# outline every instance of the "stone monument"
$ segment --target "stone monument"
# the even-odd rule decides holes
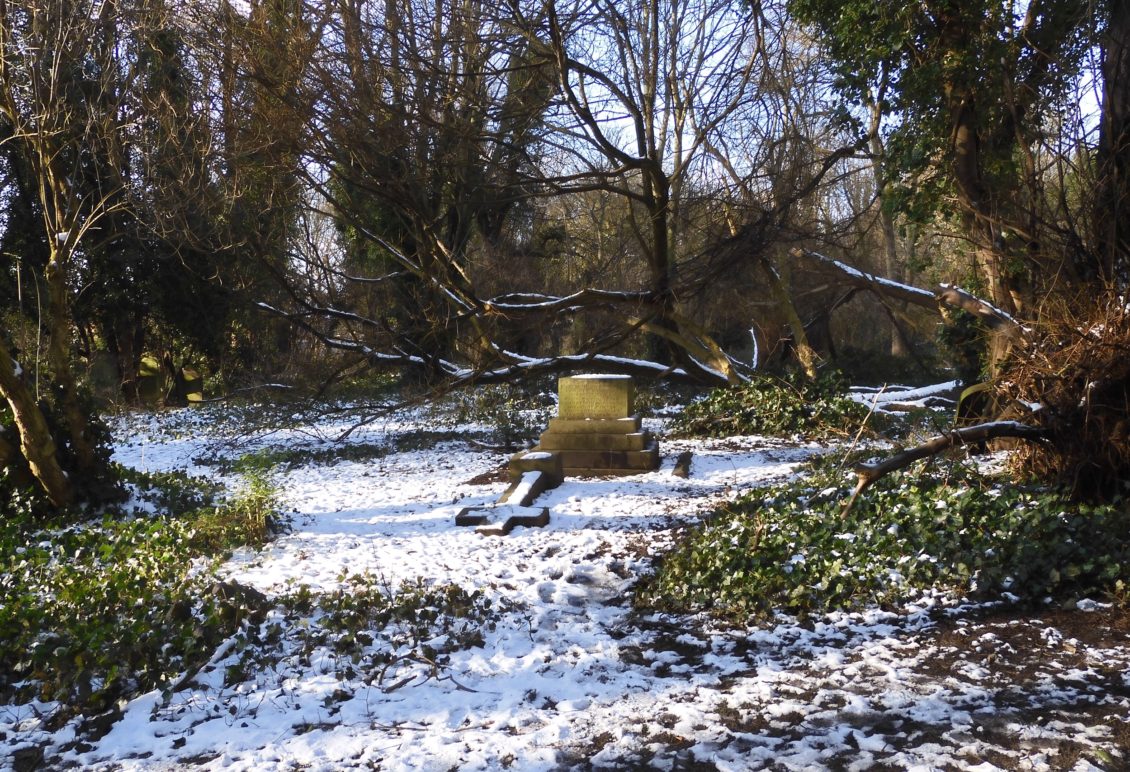
[[[567,476],[629,475],[656,469],[659,465],[658,445],[650,433],[641,428],[641,419],[634,411],[634,383],[629,375],[577,375],[558,379],[559,401],[558,416],[550,420],[548,430],[541,435],[539,443],[531,452],[549,452],[560,456],[562,472]]]
[[[558,416],[552,419],[536,447],[512,457],[509,468],[510,486],[495,505],[463,508],[456,517],[456,525],[472,526],[483,535],[506,535],[516,526],[545,526],[549,519],[548,508],[529,506],[541,493],[560,484],[565,476],[631,475],[656,469],[659,465],[658,444],[648,431],[642,429],[640,417],[634,413],[634,385],[629,375],[579,375],[559,378]]]

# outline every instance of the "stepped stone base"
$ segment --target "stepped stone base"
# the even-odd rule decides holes
[[[541,435],[538,448],[547,451],[643,451],[653,443],[648,432],[638,432],[627,434],[583,433],[573,434],[554,432],[546,432]],[[570,466],[567,462],[562,466]]]
[[[557,417],[549,420],[548,429],[550,433],[582,434],[592,433],[599,434],[627,434],[641,431],[642,422],[639,416],[634,415],[626,417],[609,419],[569,419]]]
[[[660,463],[658,445],[654,440],[650,440],[649,446],[640,450],[622,451],[566,450],[558,451],[562,458],[562,468],[566,475],[572,476],[632,475],[657,469]]]

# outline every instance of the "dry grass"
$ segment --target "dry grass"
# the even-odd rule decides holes
[[[1077,499],[1088,500],[1109,500],[1122,491],[1123,481],[1130,480],[1130,313],[1124,301],[1111,296],[1083,311],[1066,308],[1058,313],[1045,313],[1040,327],[1030,337],[1029,344],[1016,350],[1013,364],[1005,370],[998,386],[1006,398],[1044,406],[1025,420],[1048,429],[1050,442],[1021,448],[1015,456],[1020,471],[1065,485]]]

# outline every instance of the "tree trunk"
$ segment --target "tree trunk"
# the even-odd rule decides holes
[[[876,104],[872,106],[873,115],[870,140],[871,151],[873,158],[873,168],[876,187],[879,192],[878,200],[879,206],[879,219],[883,241],[883,270],[886,277],[896,281],[901,281],[902,277],[898,271],[897,236],[894,219],[890,209],[885,204],[882,193],[885,183],[881,161],[885,156],[885,149],[879,133],[880,105]],[[900,326],[894,322],[892,318],[890,353],[892,357],[903,358],[909,355],[911,350]]]
[[[668,179],[659,162],[652,161],[650,165],[655,167],[645,171],[645,194],[650,233],[649,256],[650,287],[657,316],[652,326],[667,331],[672,334],[652,334],[649,355],[653,360],[671,364],[678,360],[683,352],[677,347],[672,345],[671,335],[679,335],[678,324],[674,321],[675,305],[672,290],[669,220],[670,191]]]
[[[950,108],[953,125],[951,139],[952,163],[951,170],[959,202],[964,212],[964,226],[974,245],[975,264],[991,304],[1011,316],[1017,314],[1021,304],[1006,270],[1007,258],[1001,251],[1000,226],[1002,214],[987,191],[982,171],[986,153],[978,130],[976,106],[978,96],[952,84],[946,87],[946,100]],[[992,376],[1011,350],[1012,340],[990,331],[988,347],[988,368]],[[998,199],[1004,196],[1005,191],[998,191]]]
[[[757,261],[766,279],[772,297],[780,312],[785,316],[785,320],[791,330],[797,359],[807,378],[816,379],[819,357],[809,342],[802,322],[783,279],[766,257],[762,257]]]
[[[18,363],[13,358],[6,344],[0,338],[0,395],[5,399],[12,414],[19,437],[20,452],[36,480],[53,505],[62,508],[73,503],[75,494],[73,485],[59,463],[56,445],[45,417],[37,404],[31,391],[22,380]]]
[[[1097,272],[1103,280],[1110,281],[1116,278],[1119,268],[1130,262],[1130,0],[1110,0],[1108,21],[1102,56],[1103,98],[1101,108],[1098,156],[1099,187],[1096,197],[1094,219],[1098,259]]]
[[[49,342],[48,347],[48,357],[59,392],[57,405],[66,425],[66,429],[77,472],[88,478],[101,477],[97,464],[96,446],[88,429],[89,419],[82,407],[77,384],[71,363],[70,338],[70,318],[67,299],[66,274],[59,254],[53,253],[44,272],[45,281],[47,285]]]
[[[130,404],[140,404],[138,389],[139,367],[144,346],[144,325],[135,313],[123,314],[111,319],[107,320],[103,328],[107,346],[114,359],[119,375],[120,397]]]

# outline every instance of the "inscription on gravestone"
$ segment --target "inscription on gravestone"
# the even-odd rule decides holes
[[[630,417],[633,413],[634,385],[630,376],[605,375],[593,376],[580,375],[560,378],[558,382],[559,401],[558,417],[564,419],[618,419]]]

